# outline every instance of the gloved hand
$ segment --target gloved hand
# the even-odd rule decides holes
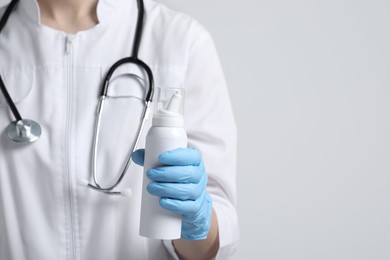
[[[212,207],[212,199],[206,191],[207,181],[207,176],[202,159],[198,151],[192,148],[180,148],[174,150],[165,152],[159,155],[159,162],[167,166],[149,169],[147,172],[147,177],[154,181],[147,186],[147,191],[151,194],[160,197],[160,206],[168,210],[182,215],[182,229],[181,234],[182,238],[190,240],[199,240],[207,237],[210,226]],[[143,166],[144,160],[144,148],[134,152],[132,156],[133,161],[137,164]]]

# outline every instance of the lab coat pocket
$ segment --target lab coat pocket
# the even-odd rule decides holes
[[[16,105],[26,99],[33,87],[35,74],[32,70],[13,70],[15,71],[10,71],[2,73],[1,74],[2,79],[7,90],[11,98]],[[0,96],[0,110],[8,107],[7,101],[4,97],[3,93],[1,91]]]

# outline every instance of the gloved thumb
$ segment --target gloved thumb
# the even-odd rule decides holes
[[[137,165],[144,166],[144,159],[145,153],[145,149],[139,149],[135,151],[134,151],[132,155],[132,159]]]

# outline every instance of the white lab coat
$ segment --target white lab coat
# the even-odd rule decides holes
[[[105,195],[79,185],[78,180],[82,178],[91,180],[91,152],[93,128],[97,103],[103,77],[113,63],[131,53],[137,15],[137,5],[135,0],[100,0],[97,11],[99,24],[91,29],[70,35],[40,24],[38,4],[33,0],[21,0],[0,35],[0,73],[23,118],[33,119],[41,124],[43,132],[41,138],[35,144],[21,145],[9,140],[3,130],[14,119],[1,94],[0,97],[0,240],[0,258],[9,260],[46,259],[98,260],[103,259],[171,259],[176,257],[170,241],[153,240],[138,236],[139,225],[142,178],[142,167],[132,164],[119,189],[131,188],[133,195],[129,198]],[[184,87],[186,92],[185,111],[185,125],[190,145],[198,148],[202,154],[209,178],[208,186],[219,221],[220,246],[218,258],[226,258],[235,250],[238,239],[238,225],[235,207],[236,199],[235,176],[236,132],[230,103],[223,74],[213,42],[208,32],[194,20],[186,15],[173,11],[160,4],[145,0],[146,20],[139,56],[152,68],[157,88]],[[128,73],[142,76],[142,72],[134,66],[124,66],[114,76],[103,121],[98,157],[98,172],[102,183],[109,184],[116,179],[127,155],[139,117],[134,115],[141,112],[144,90]],[[141,139],[140,148],[144,145],[145,134],[150,126],[150,119]],[[124,82],[132,82],[130,89]]]

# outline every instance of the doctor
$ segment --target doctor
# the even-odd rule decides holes
[[[139,149],[132,158],[137,164],[131,165],[120,187],[131,189],[132,195],[128,198],[100,193],[78,185],[78,179],[91,179],[91,152],[96,106],[102,80],[112,64],[131,53],[137,15],[137,0],[20,0],[0,35],[0,73],[11,97],[23,116],[38,121],[42,128],[42,135],[36,143],[21,145],[10,140],[3,131],[14,118],[3,96],[0,96],[0,227],[0,259],[20,260],[29,259],[194,259],[224,259],[234,252],[238,239],[238,227],[236,209],[235,167],[236,137],[235,126],[224,77],[212,39],[202,26],[188,16],[171,10],[161,4],[145,0],[145,21],[139,56],[153,71],[156,86],[163,88],[184,87],[186,92],[185,124],[190,148],[177,150],[162,154],[159,159],[166,167],[149,171],[148,176],[155,182],[148,191],[153,195],[161,197],[161,206],[183,216],[182,239],[164,242],[138,236],[142,180],[143,151]],[[131,75],[143,75],[137,67],[128,65],[120,69],[113,77],[101,133],[98,167],[102,183],[113,183],[134,137],[142,108],[144,91],[142,84],[129,84],[135,79]],[[165,188],[179,183],[191,195],[184,197]],[[144,146],[145,134],[150,126],[149,121],[141,137],[140,147]]]

